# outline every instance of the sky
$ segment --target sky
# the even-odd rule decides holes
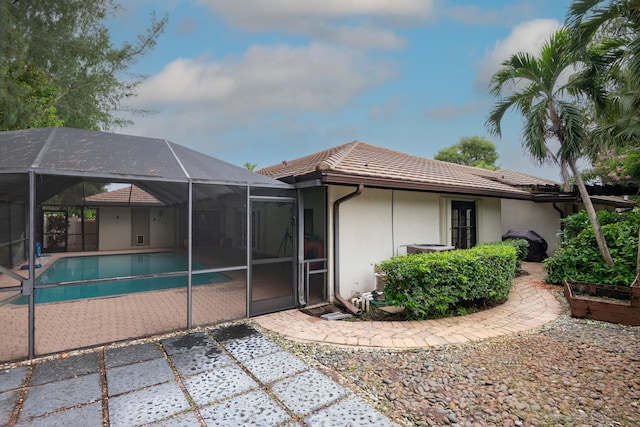
[[[261,168],[356,140],[417,156],[431,158],[441,149],[457,143],[464,137],[481,136],[495,143],[499,156],[497,166],[559,181],[558,167],[537,167],[521,146],[522,117],[513,111],[504,116],[501,139],[488,133],[485,123],[490,109],[498,101],[488,93],[490,78],[506,58],[519,51],[535,53],[565,18],[571,0],[164,0],[130,0],[108,22],[114,44],[133,40],[149,26],[151,12],[159,16],[168,15],[169,21],[155,48],[129,69],[130,74],[146,76],[128,107],[153,112],[144,116],[133,116],[135,124],[114,130],[119,133],[164,138],[238,166],[249,163]]]

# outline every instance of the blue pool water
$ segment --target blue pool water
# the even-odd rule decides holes
[[[183,271],[187,270],[187,258],[180,254],[171,252],[84,256],[61,258],[56,261],[36,279],[36,285],[43,284],[135,276]],[[101,297],[167,289],[187,286],[187,274],[178,276],[126,279],[113,282],[86,283],[74,285],[66,285],[35,290],[35,303],[44,303]],[[230,280],[227,276],[219,273],[205,273],[192,276],[192,285],[224,282]],[[25,295],[13,301],[14,304],[27,304],[28,300]],[[205,269],[202,265],[192,262],[192,271]]]

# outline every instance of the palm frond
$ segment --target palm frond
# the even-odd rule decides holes
[[[573,103],[559,100],[557,103],[557,108],[562,119],[563,125],[563,140],[558,152],[558,156],[561,161],[567,161],[579,158],[588,144],[587,134],[585,128],[584,116],[581,110]]]
[[[501,136],[502,132],[501,127],[501,123],[505,113],[513,106],[513,101],[507,99],[498,102],[491,110],[488,117],[485,122],[485,124],[489,132],[494,135]]]
[[[531,107],[525,115],[525,123],[522,134],[522,144],[524,149],[528,152],[535,163],[541,165],[549,162],[550,158],[550,152],[546,143],[545,135],[546,133],[548,118],[546,102],[538,102]]]
[[[566,20],[566,24],[570,26],[576,26],[581,24],[585,18],[589,13],[601,0],[577,0],[573,1],[569,9]]]

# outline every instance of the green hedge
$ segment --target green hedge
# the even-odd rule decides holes
[[[394,257],[379,264],[378,268],[385,273],[385,285],[384,293],[388,304],[405,307],[405,313],[408,319],[415,320],[434,318],[466,313],[469,308],[495,305],[507,299],[518,265],[516,244],[508,241],[481,245],[470,249],[445,252],[407,255]]]
[[[638,229],[640,225],[640,210],[636,209],[623,213],[599,211],[598,216],[607,245],[615,264],[611,268],[604,262],[597,245],[594,232],[587,215],[584,211],[567,217],[562,220],[561,246],[556,250],[553,256],[545,261],[545,268],[547,272],[546,282],[559,285],[563,284],[565,280],[578,281],[621,286],[630,286],[635,278],[638,247]]]
[[[509,239],[504,241],[501,243],[512,245],[515,247],[516,251],[517,264],[516,267],[517,270],[521,269],[522,262],[525,260],[528,255],[529,251],[529,242],[524,239]]]

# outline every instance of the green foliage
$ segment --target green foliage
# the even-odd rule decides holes
[[[462,138],[458,143],[446,148],[439,150],[434,157],[434,159],[442,161],[493,170],[499,169],[495,164],[498,158],[495,145],[490,141],[480,137],[476,136]]]
[[[577,237],[582,232],[586,229],[591,228],[591,223],[585,210],[568,216],[560,221],[561,227],[561,231],[559,235],[563,243],[570,239]],[[640,226],[640,212],[637,208],[633,210],[624,212],[601,210],[596,213],[600,224],[604,225],[622,222],[626,222],[636,227]]]
[[[522,136],[522,143],[533,159],[540,164],[548,163],[560,165],[564,182],[568,184],[570,169],[585,207],[591,215],[601,256],[608,265],[614,264],[595,217],[596,213],[576,162],[592,145],[589,123],[589,116],[580,105],[580,100],[599,97],[601,87],[594,87],[598,80],[590,77],[591,67],[583,67],[584,55],[580,56],[573,48],[576,35],[566,28],[562,28],[554,33],[543,45],[539,54],[535,56],[525,52],[516,53],[502,63],[502,68],[491,77],[490,92],[500,99],[490,112],[486,123],[490,132],[496,135],[501,135],[501,122],[507,111],[513,109],[522,114],[524,121]],[[551,140],[556,140],[558,149],[554,152],[547,143]],[[576,73],[575,69],[583,69],[582,73]],[[573,73],[567,81],[567,73]]]
[[[562,220],[561,245],[552,257],[545,261],[545,267],[548,274],[546,282],[561,285],[566,280],[623,286],[630,286],[636,275],[636,269],[638,245],[638,232],[640,225],[640,210],[635,210],[623,213],[599,211],[598,215],[604,235],[614,260],[614,265],[610,267],[603,262],[599,252],[592,227],[585,211],[569,216]]]
[[[588,52],[594,45],[604,53],[595,58],[583,55],[583,65],[587,65],[586,70],[591,69],[596,82],[603,82],[596,85],[591,85],[591,94],[596,94],[605,102],[595,102],[595,123],[592,134],[598,140],[609,146],[624,145],[630,143],[636,146],[640,130],[640,91],[638,85],[640,78],[640,45],[638,41],[640,33],[640,22],[638,18],[640,3],[635,1],[574,0],[571,4],[567,18],[567,23],[576,35],[573,50],[577,52]]]
[[[61,213],[51,213],[46,215],[47,227],[47,247],[51,249],[60,249],[65,247],[65,242],[68,223],[65,214]]]
[[[135,95],[135,88],[143,79],[139,76],[126,75],[126,70],[154,46],[167,21],[166,17],[158,20],[152,15],[150,28],[136,39],[136,43],[125,42],[118,47],[112,45],[111,36],[105,24],[106,19],[121,7],[113,0],[1,1],[0,6],[0,105],[0,130],[58,125],[97,130],[110,128],[129,122],[114,115],[124,100]]]
[[[608,150],[592,161],[592,168],[584,172],[583,176],[585,180],[593,181],[597,183],[627,185],[640,185],[640,148],[626,146]]]
[[[529,242],[524,239],[506,239],[503,243],[511,245],[515,247],[516,251],[516,257],[517,269],[520,269],[523,261],[525,260],[528,254],[529,250]]]
[[[252,172],[256,169],[258,165],[254,163],[246,162],[243,165],[243,167],[247,169],[247,170]]]
[[[63,122],[58,116],[55,101],[57,90],[46,74],[31,64],[25,67],[17,68],[13,64],[3,69],[0,81],[10,81],[14,84],[4,84],[0,89],[0,130],[11,130],[34,127],[62,126]]]
[[[393,305],[405,307],[405,313],[409,319],[423,319],[448,316],[454,314],[466,313],[468,308],[492,305],[503,302],[508,296],[516,270],[517,263],[516,248],[513,244],[500,242],[482,245],[469,249],[435,253],[414,254],[394,257],[379,264],[378,268],[385,273],[385,299]]]

